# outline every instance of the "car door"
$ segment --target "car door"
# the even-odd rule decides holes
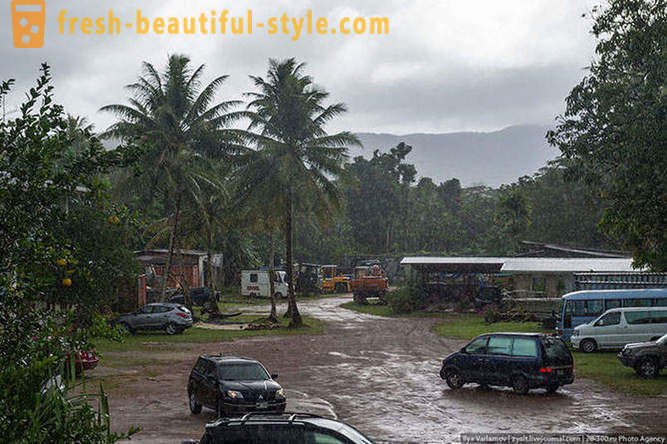
[[[147,328],[152,329],[158,329],[162,328],[165,315],[167,308],[161,305],[153,305],[150,313],[147,319]]]
[[[217,367],[215,363],[211,361],[205,361],[206,363],[201,385],[202,395],[202,403],[211,408],[216,408],[217,406],[218,382]]]
[[[509,383],[512,372],[512,353],[513,337],[505,335],[498,335],[496,336],[491,336],[487,345],[486,358],[481,361],[481,376],[482,382],[489,384],[495,384],[504,385]]]
[[[486,349],[488,341],[488,336],[484,336],[475,339],[465,346],[457,358],[458,362],[456,364],[457,367],[466,381],[478,382],[481,376],[480,365],[481,367],[482,360],[486,359]]]
[[[147,305],[137,311],[134,317],[134,322],[133,328],[138,329],[144,329],[149,327],[150,321],[150,316],[152,312],[153,306]]]
[[[625,329],[621,324],[621,313],[617,311],[605,314],[593,324],[593,335],[599,347],[604,348],[612,348],[624,344],[622,339]]]
[[[652,336],[650,329],[651,319],[650,309],[638,311],[625,311],[624,314],[626,325],[624,329],[626,333],[623,336],[623,344],[642,342],[648,341]]]

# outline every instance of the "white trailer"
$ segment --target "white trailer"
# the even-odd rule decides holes
[[[270,289],[269,274],[268,270],[243,270],[241,278],[241,295],[252,297],[264,297],[268,298],[270,294]],[[274,271],[274,297],[281,298],[287,297],[288,291],[288,285],[286,279],[286,271]]]

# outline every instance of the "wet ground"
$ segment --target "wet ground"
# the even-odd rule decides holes
[[[442,357],[462,347],[463,342],[440,337],[429,331],[435,319],[405,318],[393,319],[362,314],[339,308],[340,304],[351,299],[338,297],[307,302],[300,305],[302,313],[328,321],[325,334],[309,336],[262,337],[215,344],[175,344],[169,351],[150,355],[156,365],[140,368],[139,376],[110,391],[110,406],[114,430],[125,430],[131,425],[141,425],[144,430],[131,441],[142,442],[179,442],[183,439],[201,437],[205,423],[214,419],[214,412],[206,409],[199,415],[189,414],[186,392],[188,374],[198,354],[218,352],[243,354],[261,360],[271,372],[279,373],[279,382],[286,388],[289,410],[316,413],[336,417],[351,424],[379,442],[409,442],[426,443],[455,442],[463,432],[584,432],[667,433],[667,398],[630,397],[610,392],[604,386],[581,378],[551,396],[538,389],[523,397],[506,390],[493,388],[485,390],[471,384],[458,391],[449,390],[438,374]],[[132,353],[107,353],[132,359],[141,359],[140,355]],[[100,367],[101,374],[109,370]]]

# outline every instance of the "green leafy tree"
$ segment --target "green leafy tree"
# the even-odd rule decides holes
[[[314,85],[312,79],[303,73],[304,64],[298,64],[294,58],[283,61],[270,60],[266,79],[258,76],[250,76],[258,91],[247,93],[250,100],[245,116],[251,120],[246,136],[271,160],[275,173],[267,177],[274,178],[273,189],[284,197],[284,224],[287,264],[290,325],[296,327],[301,325],[302,321],[296,304],[292,266],[295,210],[314,215],[324,223],[341,206],[341,196],[338,188],[333,180],[344,173],[343,166],[348,146],[360,143],[349,131],[328,135],[324,125],[347,110],[343,104],[323,105],[329,94]]]
[[[105,185],[99,178],[113,167],[123,165],[131,158],[131,151],[126,149],[107,151],[87,130],[75,131],[69,126],[62,107],[54,103],[49,66],[43,65],[36,87],[31,88],[17,118],[0,122],[0,243],[0,400],[0,435],[3,441],[24,443],[115,442],[123,436],[111,433],[107,400],[102,388],[98,394],[86,393],[85,386],[73,388],[71,383],[61,390],[44,386],[57,371],[64,372],[67,353],[91,347],[90,338],[102,334],[115,337],[97,314],[108,304],[109,293],[113,286],[105,267],[118,271],[124,267],[119,262],[127,258],[113,245],[122,245],[122,232],[108,226],[106,216],[109,205]],[[12,81],[0,84],[0,96],[8,95]],[[54,302],[63,308],[75,304],[76,310],[54,309]],[[77,140],[83,142],[84,149],[70,149]],[[93,217],[86,227],[80,221]],[[103,291],[91,299],[91,291]],[[80,316],[81,311],[87,314],[85,321]],[[85,228],[85,233],[74,232]]]
[[[663,0],[611,0],[606,6],[594,8],[592,33],[598,40],[595,59],[589,68],[589,72],[567,97],[565,113],[559,117],[556,129],[548,134],[549,142],[560,149],[564,158],[568,160],[569,174],[592,185],[597,195],[605,197],[608,203],[601,225],[602,229],[613,237],[620,237],[633,252],[635,266],[650,266],[655,271],[667,271],[667,182],[664,177],[667,166],[667,38],[667,3]]]

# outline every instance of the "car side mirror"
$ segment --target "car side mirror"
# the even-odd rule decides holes
[[[272,379],[277,379],[279,375],[277,373],[273,373],[270,375]]]

